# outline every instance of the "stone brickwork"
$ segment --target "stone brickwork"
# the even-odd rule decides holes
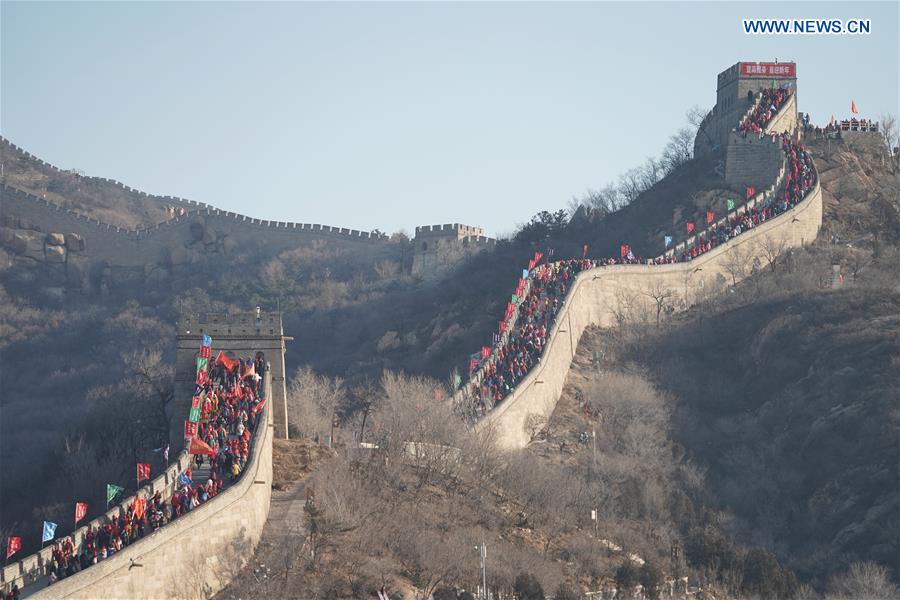
[[[625,298],[634,312],[652,311],[651,299],[645,294],[657,285],[674,293],[673,305],[684,307],[691,305],[698,297],[723,291],[732,280],[727,265],[737,260],[749,265],[755,262],[766,265],[765,254],[775,248],[780,252],[815,241],[822,222],[822,194],[818,182],[806,199],[790,210],[748,231],[689,262],[651,266],[641,265],[620,265],[595,268],[580,273],[573,284],[551,330],[541,361],[517,386],[513,392],[479,422],[478,429],[493,428],[501,448],[523,448],[530,440],[525,425],[530,415],[549,418],[560,396],[581,336],[585,328],[591,325],[606,327],[614,325],[616,314],[621,313]]]
[[[729,143],[729,135],[752,104],[747,98],[749,92],[755,95],[763,88],[770,87],[774,80],[776,86],[790,85],[796,98],[796,76],[767,78],[742,76],[740,72],[741,61],[718,74],[717,79],[716,104],[703,121],[695,141],[694,150],[696,156],[706,156],[718,149],[716,153],[721,154],[727,150]],[[794,63],[784,63],[792,66],[796,69]]]
[[[287,425],[284,357],[285,341],[280,313],[209,314],[183,317],[178,324],[175,397],[173,404],[170,452],[177,457],[171,465],[136,494],[146,498],[159,491],[167,500],[174,491],[178,475],[190,465],[191,456],[183,450],[183,425],[189,412],[201,339],[204,334],[212,336],[214,349],[224,349],[229,356],[255,356],[256,352],[263,352],[269,365],[264,381],[267,401],[262,420],[253,439],[249,462],[240,481],[206,503],[104,561],[35,594],[35,598],[207,598],[226,585],[252,554],[268,515],[272,475],[272,441],[275,436],[287,437]],[[18,561],[2,569],[2,588],[5,592],[15,583],[21,587],[46,585],[45,570],[52,557],[49,548]],[[130,496],[72,534],[76,547],[80,547],[89,526],[96,529],[127,510],[135,496]]]
[[[773,174],[784,159],[778,139],[773,142],[772,135],[784,133],[795,134],[799,124],[796,101],[796,94],[792,94],[765,129],[768,136],[761,137],[751,134],[743,136],[732,130],[728,135],[725,178],[728,183],[738,187],[751,186],[761,188],[771,183]]]
[[[85,254],[91,257],[104,259],[120,266],[142,266],[153,262],[188,263],[193,252],[220,252],[225,254],[247,245],[257,246],[264,242],[266,247],[279,251],[296,247],[298,243],[318,240],[380,245],[388,239],[383,235],[350,229],[312,224],[260,220],[235,213],[212,208],[198,209],[146,229],[132,230],[115,227],[84,216],[7,185],[1,185],[2,202],[0,209],[0,224],[14,228],[38,228],[42,231],[55,231],[78,234],[85,239]]]
[[[448,224],[416,227],[416,234],[412,244],[414,248],[412,274],[425,278],[432,278],[444,274],[452,267],[471,255],[496,245],[496,240],[485,236],[482,228],[454,223]]]
[[[209,598],[227,585],[247,563],[260,539],[270,506],[272,476],[272,442],[274,435],[271,408],[267,407],[252,444],[250,461],[238,483],[226,489],[206,503],[103,561],[34,594],[34,599],[112,599]]]
[[[283,333],[281,314],[273,312],[260,312],[258,319],[255,312],[225,314],[207,314],[183,316],[178,325],[175,380],[176,397],[172,411],[171,447],[174,452],[183,448],[183,427],[188,415],[195,383],[196,366],[202,335],[212,336],[214,349],[224,348],[231,358],[255,357],[257,352],[263,352],[269,365],[272,382],[272,389],[267,401],[272,410],[271,421],[274,425],[275,436],[282,439],[288,439],[284,353],[286,338]]]

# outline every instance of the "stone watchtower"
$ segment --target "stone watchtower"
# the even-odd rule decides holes
[[[792,88],[795,101],[797,90],[796,64],[792,62],[772,63],[738,62],[718,74],[717,81],[716,103],[705,119],[695,141],[695,153],[699,155],[709,154],[716,146],[723,151],[727,148],[729,134],[739,123],[752,104],[748,97],[748,93],[753,95],[770,86]]]
[[[496,239],[485,237],[483,228],[456,223],[448,224],[416,227],[416,234],[413,240],[414,249],[412,274],[428,278],[433,277],[443,272],[468,256],[496,244]]]
[[[738,125],[754,104],[758,93],[767,88],[783,88],[789,91],[790,97],[767,127],[772,132],[793,132],[798,124],[796,63],[790,62],[739,62],[718,74],[716,104],[703,121],[696,136],[694,147],[696,157],[715,156],[723,159],[718,170],[728,183],[741,190],[745,186],[764,187],[770,185],[782,162],[782,155],[779,145],[753,135],[741,136],[733,131]]]
[[[288,439],[284,352],[285,342],[293,339],[283,335],[281,314],[277,312],[262,312],[258,309],[254,312],[224,314],[216,313],[183,316],[178,324],[174,404],[171,414],[170,439],[173,456],[183,445],[183,428],[189,412],[196,373],[196,363],[203,334],[212,337],[213,361],[218,351],[222,350],[232,358],[245,357],[254,357],[261,352],[270,366],[271,380],[271,396],[268,400],[271,406],[276,438]]]

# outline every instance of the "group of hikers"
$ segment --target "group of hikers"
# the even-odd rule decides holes
[[[801,201],[815,184],[815,173],[811,158],[803,145],[794,141],[786,134],[782,134],[780,142],[786,158],[786,169],[782,186],[775,195],[763,204],[759,204],[731,217],[724,226],[714,225],[709,229],[697,235],[692,246],[683,250],[674,262],[683,262],[691,260],[743,233],[788,210]]]
[[[216,361],[202,375],[198,373],[194,396],[199,402],[200,415],[195,437],[211,450],[193,454],[194,466],[179,474],[169,504],[158,491],[148,498],[138,498],[109,522],[95,529],[89,526],[80,547],[76,547],[73,535],[53,543],[48,571],[50,585],[107,558],[169,522],[189,512],[218,494],[226,484],[239,478],[248,460],[250,443],[265,403],[261,384],[267,365],[261,353],[256,358]],[[209,474],[205,481],[195,481],[195,472],[209,463]],[[3,598],[7,600],[18,599],[19,588],[15,585]]]
[[[824,135],[830,134],[836,137],[840,137],[840,132],[878,132],[879,128],[878,123],[868,119],[858,119],[854,117],[850,119],[846,119],[839,121],[833,118],[826,126],[812,125],[810,121],[810,116],[807,112],[801,120],[803,128],[805,134],[813,134],[818,137]]]
[[[501,344],[496,351],[496,360],[490,361],[484,371],[480,385],[474,384],[476,404],[473,408],[480,415],[507,396],[538,360],[543,350],[552,323],[563,302],[570,286],[579,272],[595,266],[594,261],[586,259],[569,259],[546,264],[534,268],[529,278],[530,287],[519,305],[517,321],[505,344]]]
[[[790,209],[801,201],[816,184],[816,176],[811,157],[803,145],[784,133],[779,138],[785,157],[785,173],[781,185],[775,194],[764,202],[734,214],[723,224],[714,224],[709,229],[694,236],[693,244],[679,253],[673,252],[658,258],[645,260],[634,255],[628,246],[622,245],[622,256],[603,259],[572,259],[536,265],[528,271],[528,290],[519,301],[516,319],[511,328],[495,337],[495,344],[463,390],[465,399],[461,405],[463,416],[471,420],[476,420],[509,395],[540,359],[555,317],[565,300],[566,295],[577,274],[590,268],[622,264],[639,264],[656,265],[690,261],[735,237]],[[790,89],[766,89],[757,108],[741,126],[742,131],[764,131],[765,125],[789,97]],[[776,135],[772,141],[779,142]]]
[[[72,537],[67,537],[53,544],[49,569],[49,586],[61,579],[72,575],[113,555],[148,533],[156,530],[168,521],[161,494],[157,492],[147,499],[134,502],[128,505],[125,510],[106,524],[95,529],[89,525],[80,549],[76,549]]]
[[[785,102],[790,98],[791,92],[790,88],[767,88],[762,90],[759,101],[753,108],[744,120],[735,129],[745,137],[749,133],[761,135],[765,132],[768,124]]]

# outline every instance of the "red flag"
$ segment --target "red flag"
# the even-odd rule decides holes
[[[695,227],[694,223],[692,221],[688,221],[687,224],[687,231],[688,233],[692,233],[694,231]]]
[[[137,477],[138,481],[150,479],[151,475],[151,465],[148,463],[137,463]]]
[[[535,252],[534,259],[534,260],[536,264],[539,262],[543,255],[541,252]]]
[[[143,518],[146,506],[146,500],[141,497],[137,497],[134,502],[132,507],[133,513],[139,520]]]
[[[184,437],[187,439],[193,438],[197,434],[198,428],[198,423],[193,422],[189,421],[185,421],[184,432]]]
[[[207,346],[201,346],[199,354],[200,358],[205,358],[209,359],[211,356],[211,347]]]
[[[88,507],[87,503],[81,502],[76,502],[75,509],[75,524],[77,525],[78,522],[84,518],[87,514]]]
[[[258,403],[252,407],[251,412],[255,414],[256,413],[260,412],[264,407],[266,403],[267,398],[262,398],[259,403]]]
[[[749,199],[753,197],[756,193],[756,190],[754,186],[747,186],[746,191],[746,198]]]
[[[204,386],[209,383],[209,373],[205,370],[201,370],[197,372],[195,381],[197,385]]]
[[[854,114],[858,114],[858,110],[857,105],[856,105],[854,100],[851,100],[851,112]]]
[[[483,346],[481,350],[481,355],[482,359],[486,359],[490,356],[491,348],[488,346]]]
[[[505,319],[499,321],[498,332],[501,333],[504,331],[505,327]]]
[[[22,544],[20,536],[10,536],[8,539],[6,557],[8,559],[22,548]]]
[[[218,354],[215,362],[224,366],[224,367],[229,373],[233,371],[238,365],[238,361],[230,358],[225,355],[221,350]]]
[[[200,454],[207,455],[211,457],[215,457],[215,451],[207,444],[198,438],[194,437],[190,440],[189,453],[195,455]]]
[[[715,218],[714,212],[712,211],[707,211],[706,215],[706,219],[708,224],[713,222]]]
[[[585,258],[588,251],[588,244],[584,244],[583,249],[583,258]]]
[[[199,395],[197,396],[193,396],[192,399],[191,408],[200,408],[202,403],[201,397]]]
[[[534,268],[535,264],[535,262],[534,260],[530,260],[528,264],[528,270],[530,271]]]
[[[244,378],[251,377],[255,375],[255,364],[251,362],[245,366],[242,376]]]
[[[622,244],[620,247],[620,258],[624,260],[627,256],[630,250],[630,248],[628,244]]]

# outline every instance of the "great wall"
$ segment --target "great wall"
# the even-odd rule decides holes
[[[245,315],[211,315],[185,319],[179,326],[179,350],[175,372],[182,412],[190,378],[184,374],[195,357],[196,340],[207,333],[223,340],[229,350],[239,352],[264,348],[275,367],[266,374],[267,395],[276,400],[264,409],[263,433],[255,437],[247,474],[236,485],[189,514],[164,527],[94,567],[34,593],[34,598],[165,597],[201,598],[216,594],[236,573],[241,561],[228,565],[220,557],[248,554],[258,541],[268,513],[271,488],[273,436],[287,436],[284,379],[284,339],[279,316],[269,315],[262,320]],[[822,223],[822,194],[817,177],[814,187],[799,204],[689,262],[648,265],[611,265],[584,270],[576,277],[553,324],[540,362],[502,403],[481,419],[475,427],[494,429],[499,446],[510,449],[523,447],[530,441],[525,425],[531,415],[549,416],[559,398],[582,333],[589,326],[611,327],[622,310],[644,310],[649,300],[646,291],[655,286],[677,291],[678,308],[688,307],[699,298],[717,293],[749,273],[736,274],[728,262],[739,259],[747,265],[766,262],[773,248],[781,253],[815,240]],[[106,230],[97,243],[114,249],[126,240],[135,243],[158,240],[157,250],[165,248],[165,231],[188,227],[187,219],[143,232],[123,232],[74,216],[35,197],[4,187],[4,206],[12,193],[15,214],[50,228],[80,223],[86,233]],[[49,562],[49,548],[7,566],[2,572],[3,590],[40,581]],[[740,214],[773,197],[785,171],[766,162],[769,185],[719,222]],[[795,95],[767,128],[766,134],[798,135]],[[189,456],[183,451],[169,468],[140,493],[172,490],[178,472],[186,466]],[[205,207],[191,215],[214,218],[214,223],[246,222],[247,218]],[[731,135],[734,111],[719,111],[717,118],[708,119],[707,126],[723,127],[718,120],[731,119],[723,140]],[[252,224],[277,232],[298,229],[285,224],[250,220]],[[95,526],[126,509],[131,497],[91,523]],[[379,239],[352,232],[326,232],[369,243]],[[667,256],[690,247],[700,232],[674,245]],[[469,233],[455,224],[449,231],[460,240]],[[85,527],[74,533],[76,541],[83,539]],[[736,160],[747,159],[743,150],[736,150]],[[184,585],[188,576],[197,584]],[[471,379],[477,382],[481,372],[476,372]]]

